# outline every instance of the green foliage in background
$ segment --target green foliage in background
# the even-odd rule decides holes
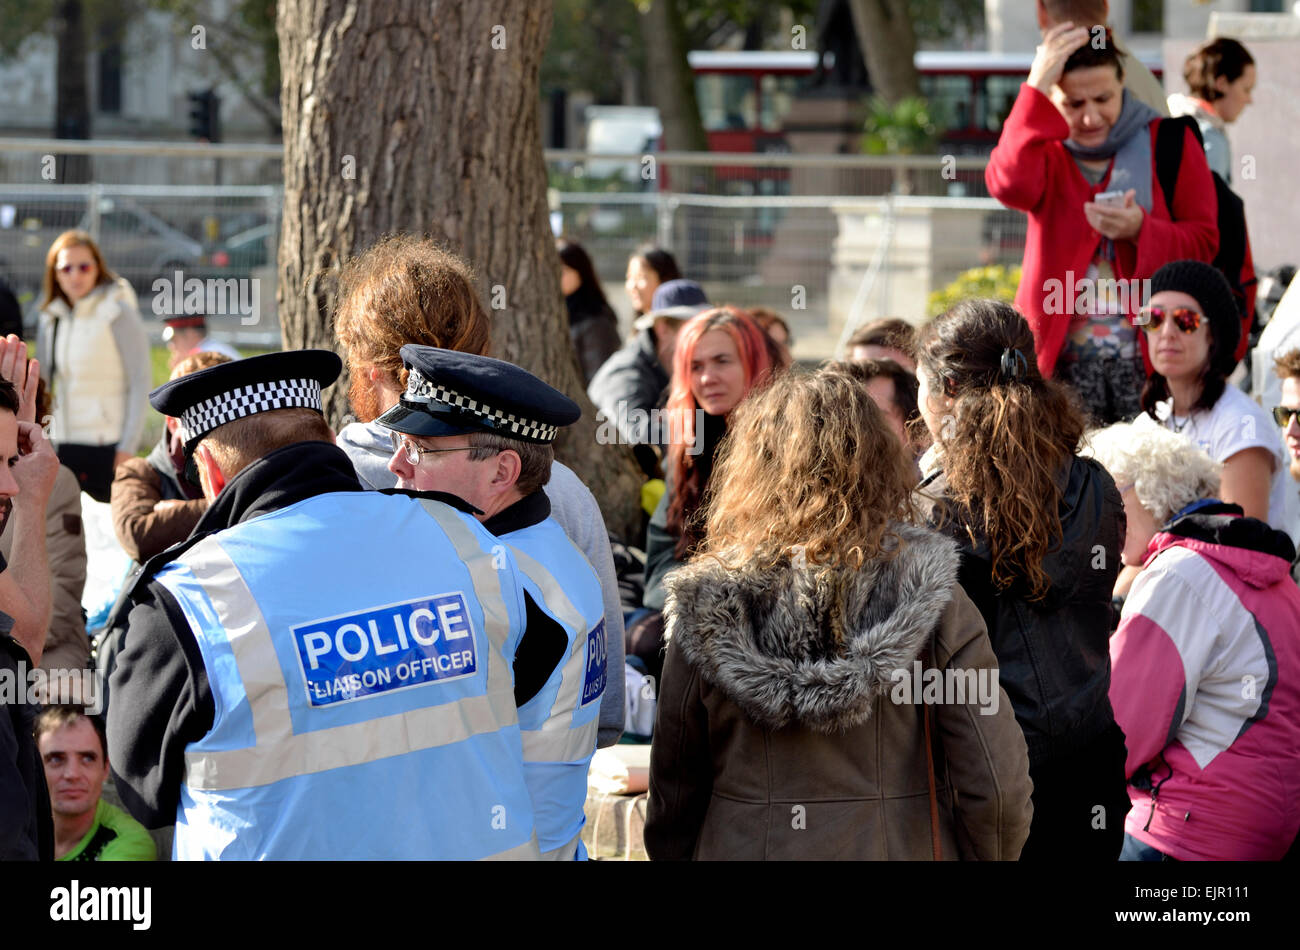
[[[928,301],[928,316],[933,317],[940,315],[961,300],[972,298],[985,298],[1013,302],[1021,277],[1021,266],[1007,267],[999,265],[973,268],[963,272],[951,283],[945,287],[930,294]]]
[[[934,150],[941,136],[941,131],[935,123],[924,97],[908,97],[892,107],[882,98],[874,97],[865,125],[865,133],[862,144],[863,151],[870,155],[923,154]]]
[[[908,10],[912,17],[913,27],[919,44],[946,45],[955,37],[968,37],[983,31],[985,20],[985,0],[908,0]]]

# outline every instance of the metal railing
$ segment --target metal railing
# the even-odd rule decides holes
[[[611,301],[628,326],[631,306],[619,289],[629,254],[639,245],[651,241],[673,250],[685,275],[702,282],[713,300],[771,307],[788,316],[798,337],[838,337],[841,326],[889,312],[920,320],[925,295],[970,266],[1020,261],[1025,219],[988,198],[983,179],[984,159],[967,157],[685,153],[607,154],[547,150],[552,229],[582,243],[591,255]],[[259,280],[262,313],[255,327],[233,320],[214,329],[241,342],[264,343],[279,339],[274,312],[277,243],[282,194],[279,145],[0,139],[0,266],[30,310],[39,289],[46,249],[60,230],[81,226],[97,237],[109,262],[135,285],[147,318],[156,299],[154,281],[176,276]],[[91,158],[95,183],[82,185],[51,183],[47,171],[72,154]],[[928,217],[945,221],[944,229],[918,238]]]

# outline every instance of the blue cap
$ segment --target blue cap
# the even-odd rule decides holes
[[[700,285],[694,281],[683,279],[675,279],[660,284],[654,292],[650,311],[636,321],[635,325],[637,329],[644,329],[658,319],[673,319],[685,321],[712,307]]]
[[[560,427],[571,425],[581,417],[580,407],[571,399],[518,366],[497,359],[423,345],[407,344],[399,352],[409,373],[407,387],[398,404],[380,416],[377,421],[390,429],[412,435],[434,437],[477,432],[489,432],[526,442],[541,444],[553,443]]]
[[[179,420],[184,450],[187,456],[205,435],[224,424],[265,411],[289,408],[307,408],[323,413],[321,391],[336,381],[342,370],[342,362],[338,355],[328,350],[295,350],[267,354],[220,364],[171,380],[151,392],[148,400],[155,410]]]

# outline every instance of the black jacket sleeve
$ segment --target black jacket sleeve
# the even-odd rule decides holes
[[[38,709],[15,696],[14,701],[0,700],[0,861],[53,859],[53,833],[51,813],[42,764],[33,734]],[[16,691],[24,690],[27,684],[26,673],[32,666],[25,650],[8,633],[13,619],[0,612],[0,674],[10,681]]]
[[[645,581],[643,606],[661,611],[665,605],[666,593],[663,586],[664,576],[681,565],[674,554],[678,538],[667,526],[667,511],[672,495],[672,486],[670,482],[650,520],[647,531]]]
[[[212,727],[215,709],[201,653],[178,605],[165,589],[153,582],[139,590],[111,673],[107,728],[110,762],[118,791],[129,811],[148,828],[162,827],[174,822],[184,773],[184,748],[203,737]]]

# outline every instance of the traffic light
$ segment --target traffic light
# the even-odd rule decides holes
[[[212,142],[221,141],[219,114],[220,100],[211,88],[204,91],[187,93],[190,101],[189,116],[190,120],[189,134],[201,140]]]

